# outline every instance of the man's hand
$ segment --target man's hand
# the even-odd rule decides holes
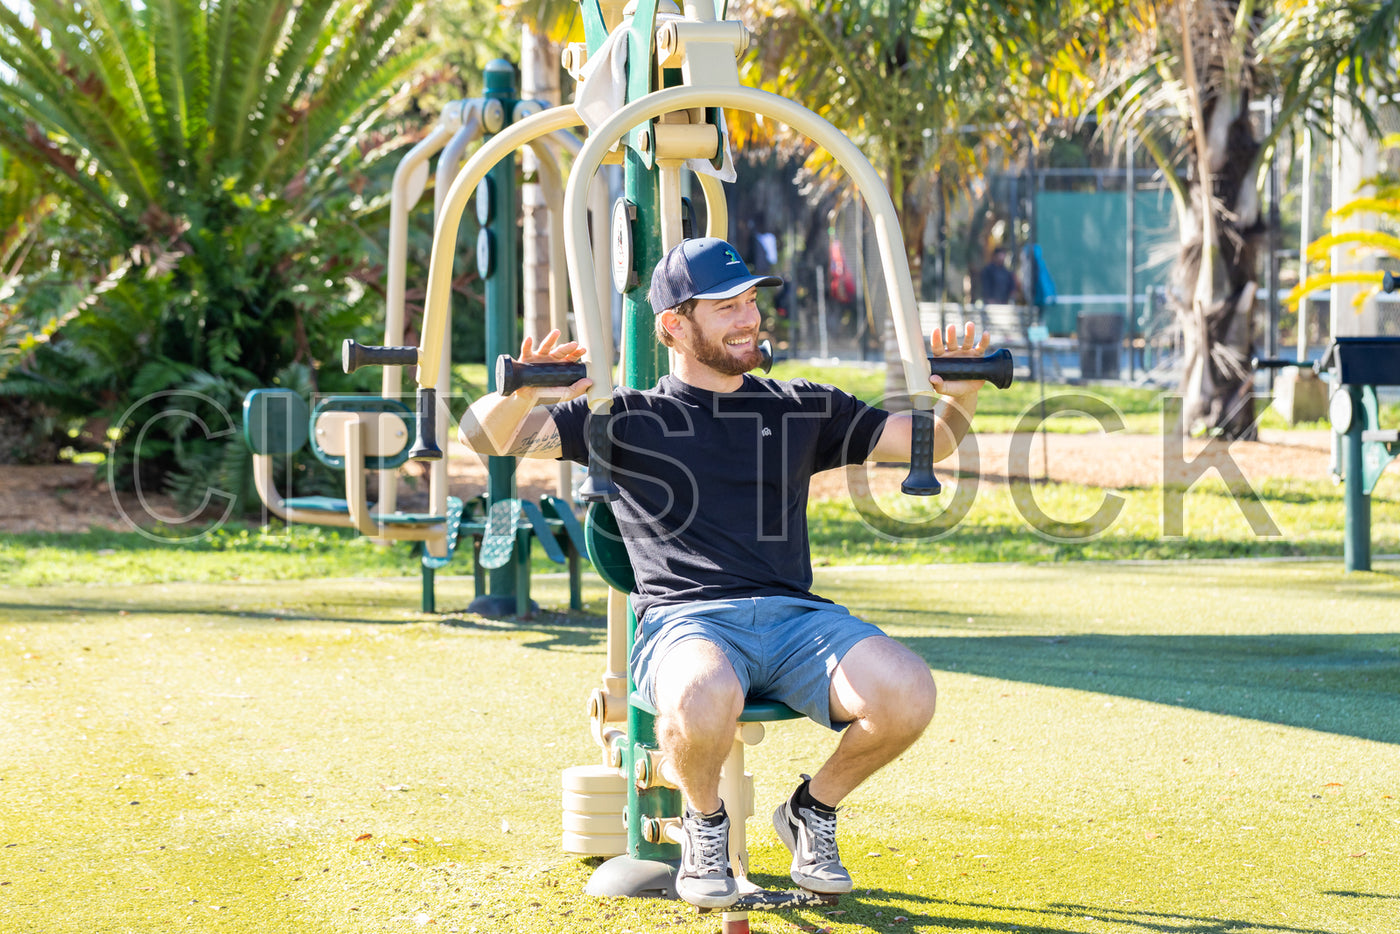
[[[459,427],[459,439],[478,453],[489,455],[547,458],[559,456],[562,450],[560,435],[548,410],[537,406],[540,396],[545,396],[553,403],[580,397],[592,384],[591,380],[584,378],[565,388],[522,386],[508,396],[493,392],[478,398],[463,415]],[[558,343],[559,331],[553,330],[542,339],[537,349],[530,337],[524,337],[518,362],[522,364],[576,364],[585,352],[576,342]]]
[[[976,336],[975,322],[968,321],[964,326],[962,338],[959,342],[956,325],[949,324],[946,329],[946,338],[943,332],[935,330],[930,338],[931,356],[978,357],[985,355],[990,345],[990,335],[984,332],[979,340]],[[984,384],[983,380],[968,380],[946,381],[935,373],[930,376],[930,382],[936,392],[944,396],[959,397],[976,394]]]
[[[560,331],[556,329],[550,331],[540,342],[538,349],[534,347],[532,337],[526,336],[523,340],[517,362],[527,365],[536,364],[568,364],[577,363],[587,351],[574,340],[559,344]],[[542,390],[555,402],[567,401],[581,395],[592,385],[591,380],[585,378],[564,389],[544,387],[520,386],[511,397],[534,405]]]

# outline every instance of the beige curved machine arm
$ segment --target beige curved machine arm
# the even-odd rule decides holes
[[[275,485],[273,457],[263,454],[253,454],[255,489],[270,512],[290,524],[320,525],[338,527],[354,527],[354,521],[348,514],[298,509],[288,505]]]
[[[607,243],[610,235],[610,208],[605,184],[590,183],[588,197],[593,243]],[[562,316],[554,324],[562,334],[567,334],[567,273],[563,250],[563,201],[561,188],[560,209],[557,228],[551,223],[551,264],[555,262],[556,242],[557,248],[558,274],[563,278],[564,307]],[[601,343],[586,347],[589,354],[610,362],[616,357],[612,328],[608,327],[601,332]],[[583,140],[570,131],[557,131],[548,138],[574,157],[581,151]],[[599,307],[608,306],[613,294],[611,281],[606,277],[597,277]],[[555,275],[555,268],[551,265],[551,276]],[[720,184],[721,197],[724,192]]]
[[[440,213],[448,190],[461,167],[463,156],[468,146],[481,135],[482,129],[480,101],[468,101],[464,110],[461,127],[452,137],[440,154],[437,168],[434,195],[434,218]]]
[[[476,121],[479,105],[466,101],[453,101],[445,107],[437,123],[429,134],[409,151],[396,167],[391,187],[390,226],[387,259],[386,303],[384,341],[386,347],[403,344],[409,215],[426,186],[429,159],[456,139],[468,118]],[[380,506],[392,512],[397,507],[397,477],[394,470],[380,470]],[[385,365],[382,370],[381,393],[386,398],[398,398],[402,390],[402,374],[400,365]]]
[[[894,206],[882,180],[858,148],[832,124],[801,105],[771,93],[747,87],[699,87],[683,86],[656,91],[626,106],[591,134],[571,170],[565,193],[566,228],[564,237],[578,330],[584,334],[596,332],[603,324],[596,296],[596,273],[589,244],[585,203],[588,183],[613,144],[635,125],[664,113],[698,107],[725,107],[779,119],[827,149],[850,175],[864,198],[872,216],[884,274],[891,287],[892,314],[902,358],[906,387],[917,409],[930,409],[936,397],[929,383],[930,369],[917,315],[917,304]],[[614,388],[606,368],[589,363],[589,375],[593,382],[588,392],[589,408],[594,411],[607,409]]]
[[[426,186],[428,160],[447,145],[461,127],[468,102],[456,101],[445,108],[439,122],[428,135],[409,151],[396,168],[392,183],[390,229],[387,260],[388,264],[387,291],[384,344],[390,346],[402,344],[404,324],[405,284],[408,214]],[[400,366],[384,366],[383,371],[383,395],[396,399],[400,391]]]
[[[697,172],[694,177],[699,181],[706,201],[707,215],[706,236],[723,239],[728,236],[728,216],[727,201],[722,182],[717,176]]]
[[[423,331],[418,356],[417,382],[422,389],[435,389],[439,379],[439,366],[442,359],[445,323],[450,314],[451,283],[457,236],[461,218],[477,185],[501,159],[511,156],[519,148],[547,134],[577,126],[583,123],[572,104],[546,110],[507,127],[478,149],[462,168],[448,193],[436,225],[428,281]],[[580,321],[580,338],[585,347],[595,345],[596,330],[587,332]],[[592,307],[598,307],[595,293]],[[586,237],[587,221],[585,216],[584,223]]]

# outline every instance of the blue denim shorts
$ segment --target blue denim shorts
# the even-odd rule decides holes
[[[863,639],[884,634],[878,627],[854,617],[845,607],[822,601],[784,596],[767,596],[733,600],[700,602],[650,609],[638,626],[630,661],[634,682],[644,698],[655,708],[656,698],[653,674],[663,658],[689,640],[700,639],[713,643],[726,654],[747,696],[777,701],[836,731],[847,725],[831,723],[830,688],[833,673],[846,652]]]

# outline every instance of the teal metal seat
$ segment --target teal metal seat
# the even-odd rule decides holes
[[[755,723],[802,719],[806,716],[794,710],[783,703],[762,697],[748,697],[738,720],[739,723]],[[655,709],[638,691],[633,691],[629,698],[630,704],[654,716],[658,715]]]
[[[348,503],[343,499],[323,496],[290,497],[283,501],[286,506],[293,509],[348,515]]]

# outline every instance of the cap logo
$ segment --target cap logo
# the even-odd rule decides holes
[[[742,261],[732,249],[726,248],[724,252],[729,259],[726,265],[743,265]]]

